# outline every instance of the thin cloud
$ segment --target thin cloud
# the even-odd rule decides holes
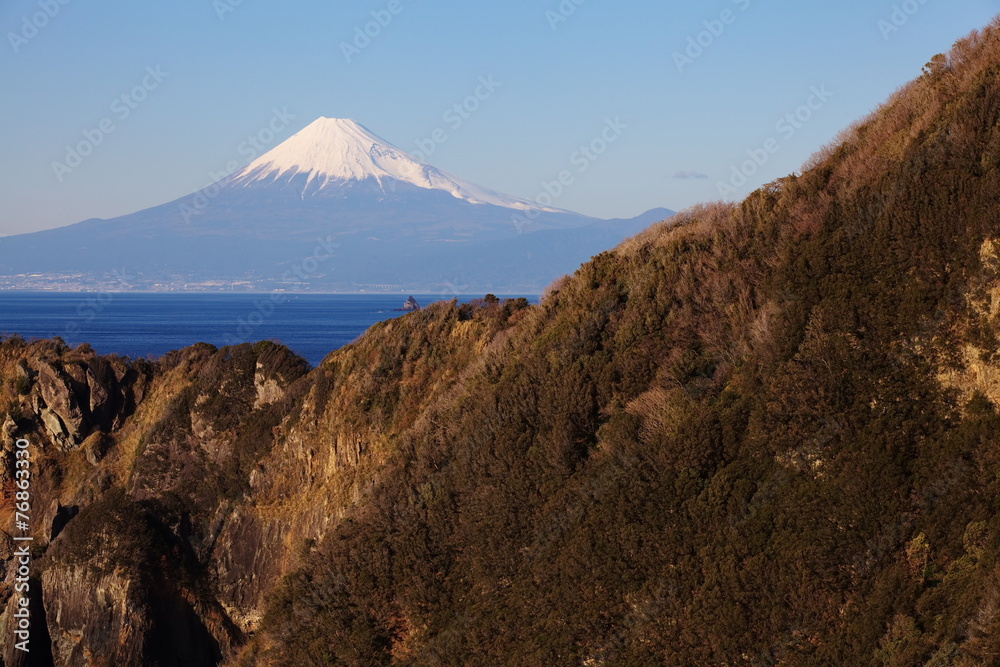
[[[685,180],[688,179],[706,179],[710,177],[703,173],[695,171],[677,171],[672,178]]]

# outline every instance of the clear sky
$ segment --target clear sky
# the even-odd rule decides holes
[[[235,160],[245,164],[259,148],[273,146],[319,116],[353,118],[387,140],[414,153],[422,144],[434,165],[497,190],[534,200],[565,169],[574,176],[555,200],[556,206],[600,217],[627,217],[658,206],[680,209],[705,200],[740,197],[759,185],[793,171],[845,126],[872,110],[899,86],[917,75],[929,58],[1000,13],[999,0],[845,0],[834,2],[738,0],[699,2],[611,0],[371,0],[348,2],[309,0],[190,0],[186,2],[49,0],[4,0],[0,5],[0,80],[3,92],[0,104],[0,236],[50,228],[94,217],[112,217],[173,200],[201,188]],[[744,185],[732,170],[741,165],[752,174]],[[744,165],[754,153],[763,166]],[[66,154],[82,144],[83,156]]]

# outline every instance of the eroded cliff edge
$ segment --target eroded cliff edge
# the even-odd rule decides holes
[[[1000,23],[930,60],[923,74],[814,158],[801,173],[768,184],[740,203],[697,207],[595,258],[552,288],[537,307],[486,299],[470,307],[440,303],[380,326],[310,371],[285,350],[268,343],[220,350],[197,345],[149,365],[106,359],[50,342],[3,341],[0,352],[5,432],[35,439],[41,452],[38,493],[50,519],[36,524],[39,579],[52,660],[59,664],[414,665],[848,664],[957,666],[995,664],[1000,654],[1000,255]]]
[[[488,341],[528,304],[522,301],[472,308],[441,302],[405,319],[376,326],[363,340],[332,355],[315,370],[284,348],[268,342],[219,350],[202,344],[151,362],[97,356],[85,345],[72,350],[59,341],[24,341],[15,337],[0,341],[0,378],[3,389],[3,504],[0,521],[13,525],[14,440],[28,439],[33,453],[33,591],[45,611],[45,628],[36,619],[32,638],[48,634],[55,664],[214,664],[231,657],[260,624],[267,593],[379,481],[382,462],[394,438],[418,417],[424,404],[458,381]],[[11,610],[14,545],[6,531],[0,549],[3,583],[1,603]],[[9,642],[4,642],[4,665],[28,664]],[[7,630],[12,626],[9,612],[0,619]]]

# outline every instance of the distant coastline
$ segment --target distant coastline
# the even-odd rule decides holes
[[[376,323],[409,314],[399,308],[406,298],[399,294],[344,294],[288,293],[283,301],[274,304],[266,292],[67,292],[24,290],[0,290],[0,336],[18,335],[26,339],[59,337],[72,346],[86,343],[102,354],[117,354],[137,358],[154,357],[201,342],[222,346],[268,340],[280,342],[313,365],[317,365],[328,353],[352,342]],[[457,300],[461,302],[482,298],[482,294],[415,293],[414,297],[423,308],[437,301]],[[538,295],[516,294],[504,298],[526,297],[535,304],[538,300]]]

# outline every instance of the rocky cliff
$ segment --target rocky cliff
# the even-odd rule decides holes
[[[267,343],[220,350],[202,345],[171,354],[154,363],[96,356],[85,346],[71,350],[59,341],[26,342],[13,337],[0,342],[0,372],[4,407],[3,526],[13,525],[14,439],[28,439],[34,457],[32,487],[35,592],[45,612],[45,628],[37,618],[34,637],[49,636],[54,664],[214,664],[234,654],[260,624],[266,596],[286,573],[379,482],[380,466],[392,437],[416,418],[419,402],[406,411],[396,404],[404,390],[432,397],[455,382],[480,349],[514,312],[512,306],[490,318],[473,318],[453,304],[439,304],[406,321],[379,325],[362,342],[335,354],[310,374],[306,363],[283,348]],[[0,555],[6,613],[0,622],[11,629],[14,542],[6,534]],[[5,641],[3,665],[30,664]],[[430,367],[423,362],[428,355],[440,359]]]
[[[33,654],[36,664],[81,665],[648,665],[984,665],[1000,660],[1000,357],[1000,130],[1000,23],[930,60],[923,74],[793,175],[765,186],[739,205],[700,206],[603,254],[553,286],[538,306],[489,298],[469,304],[439,303],[378,326],[313,369],[270,342],[219,349],[200,344],[149,363],[104,357],[54,341],[0,343],[0,393],[5,463],[1,525],[12,526],[13,439],[26,438],[33,448]],[[15,542],[1,534],[3,665],[30,664],[11,646]]]

